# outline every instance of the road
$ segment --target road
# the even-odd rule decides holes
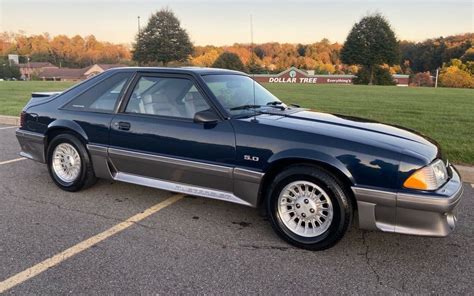
[[[64,192],[57,188],[50,179],[46,166],[29,160],[17,160],[19,147],[14,136],[15,129],[0,125],[0,288],[5,280],[19,274],[18,279],[5,293],[10,294],[262,294],[394,294],[414,293],[453,294],[474,294],[474,190],[471,184],[464,184],[465,193],[459,211],[457,229],[447,238],[427,238],[358,230],[356,222],[340,243],[327,251],[311,252],[295,248],[280,240],[273,232],[268,222],[255,209],[208,199],[186,196],[122,230],[66,258],[61,252],[106,231],[133,216],[176,195],[169,192],[121,183],[100,181],[92,188],[76,193]],[[33,277],[25,276],[34,267],[58,254],[59,258],[55,265],[45,269]]]

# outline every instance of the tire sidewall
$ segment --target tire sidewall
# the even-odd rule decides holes
[[[86,177],[87,170],[87,166],[89,159],[87,152],[84,147],[83,143],[79,140],[72,134],[60,134],[52,139],[52,140],[48,147],[48,169],[51,177],[57,186],[64,190],[69,191],[76,191],[80,189],[84,184]],[[53,154],[56,147],[62,143],[66,143],[72,145],[76,150],[79,154],[81,160],[81,164],[80,173],[78,178],[72,182],[65,182],[58,177],[55,172],[52,165],[53,159]]]
[[[314,167],[293,167],[278,175],[272,183],[271,188],[267,197],[267,208],[273,227],[277,234],[291,244],[307,249],[318,250],[328,248],[337,242],[345,232],[352,217],[352,209],[349,203],[348,199],[340,185],[332,175],[325,171]],[[325,191],[331,201],[333,208],[333,218],[329,227],[325,232],[318,236],[314,237],[305,237],[297,235],[286,226],[281,219],[278,209],[278,199],[281,192],[288,184],[295,181],[308,181],[315,184]]]

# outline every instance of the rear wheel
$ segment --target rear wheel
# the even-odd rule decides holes
[[[352,220],[352,207],[349,196],[344,186],[332,174],[325,170],[315,166],[300,165],[290,167],[276,176],[270,187],[266,201],[266,205],[272,226],[278,235],[292,245],[311,250],[322,250],[330,247],[337,243],[344,235]]]
[[[65,134],[61,134],[53,138],[48,147],[48,167],[50,175],[57,186],[66,191],[78,191],[94,184],[97,180],[94,174],[91,162],[88,154],[83,143],[72,134],[67,133]]]

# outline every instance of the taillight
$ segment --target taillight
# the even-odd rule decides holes
[[[26,121],[26,112],[24,111],[22,111],[20,115],[20,125],[21,127],[25,127]]]

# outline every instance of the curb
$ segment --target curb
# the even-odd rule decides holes
[[[20,118],[16,116],[14,116],[0,115],[0,124],[12,125],[19,126],[20,124]]]
[[[474,184],[474,166],[455,165],[456,168],[459,172],[461,176],[463,181],[469,183]],[[19,126],[20,124],[20,118],[15,116],[12,116],[0,115],[0,124],[14,125]]]
[[[467,182],[473,184],[474,184],[474,168],[473,166],[469,166],[455,165],[456,168],[460,174],[463,182]]]

